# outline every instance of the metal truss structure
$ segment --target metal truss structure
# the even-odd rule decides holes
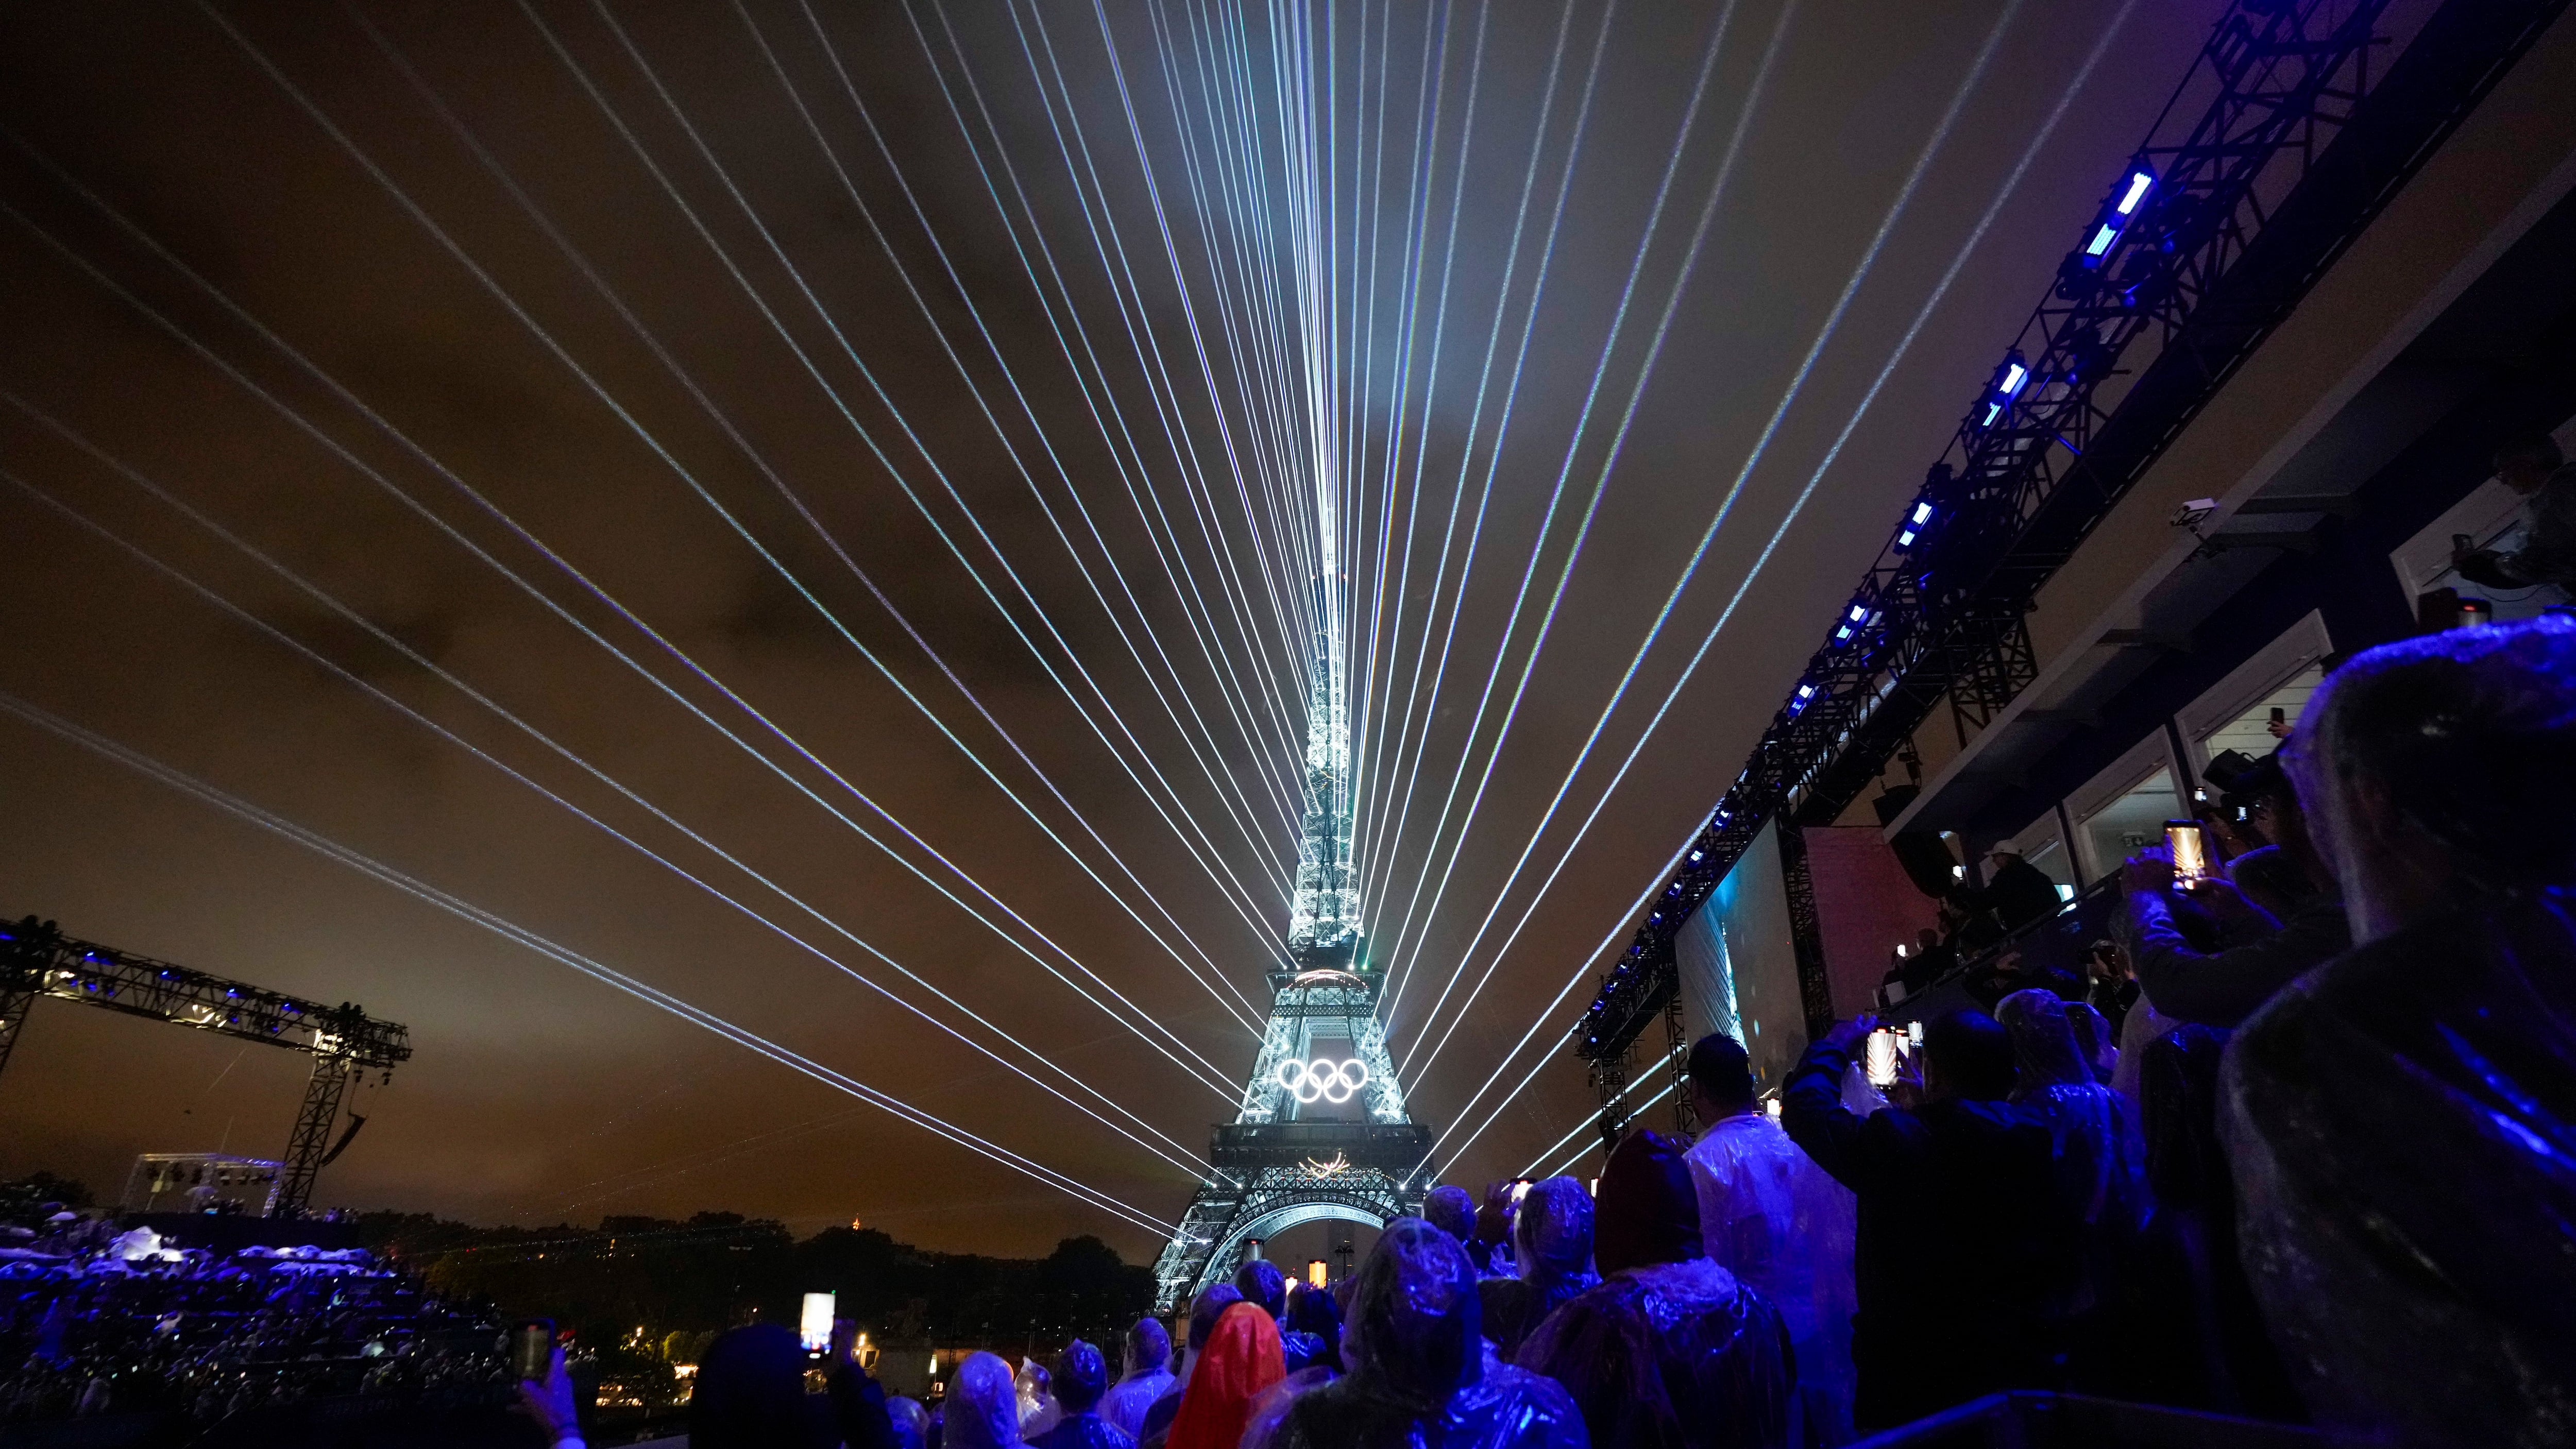
[[[1629,1120],[1628,1096],[1630,1085],[1626,1056],[1624,1051],[1592,1056],[1588,1062],[1588,1077],[1602,1103],[1596,1124],[1605,1161],[1624,1134]]]
[[[4,1069],[35,999],[48,998],[80,1003],[308,1054],[313,1058],[312,1075],[287,1148],[270,1214],[286,1217],[298,1216],[308,1204],[316,1174],[332,1152],[331,1137],[349,1088],[366,1070],[389,1071],[412,1054],[405,1026],[371,1018],[355,1005],[327,1006],[61,934],[52,923],[30,918],[0,927],[0,1069]]]
[[[2038,591],[2568,2],[2564,0],[2442,0],[2395,55],[2390,0],[2236,0],[2223,15],[2156,124],[2076,238],[2048,292],[1981,389],[1876,560],[1603,985],[1574,1034],[1577,1054],[1595,1062],[1626,1051],[1673,993],[1671,936],[1771,822],[1779,821],[1798,932],[1802,993],[1811,1022],[1831,1019],[1795,826],[1831,824],[1899,756],[1944,699],[1963,743],[2037,676],[2025,620]]]
[[[1666,1066],[1673,1079],[1673,1114],[1676,1131],[1685,1138],[1694,1138],[1702,1126],[1692,1103],[1688,1077],[1688,1063],[1691,1040],[1688,1034],[1678,994],[1676,993],[1663,1009],[1666,1032]]]

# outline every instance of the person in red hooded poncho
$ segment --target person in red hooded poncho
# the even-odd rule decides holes
[[[1226,1309],[1190,1377],[1166,1442],[1169,1449],[1238,1449],[1256,1397],[1286,1376],[1283,1348],[1276,1324],[1262,1308],[1247,1302]]]

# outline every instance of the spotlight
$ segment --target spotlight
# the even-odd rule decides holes
[[[2126,192],[2116,208],[2118,214],[2125,217],[2134,214],[2137,207],[2154,184],[2154,177],[2148,172],[2141,170],[2133,172],[2129,180]]]
[[[1897,547],[1910,548],[1934,514],[1934,506],[1928,501],[1919,501],[1901,527],[1897,540]]]

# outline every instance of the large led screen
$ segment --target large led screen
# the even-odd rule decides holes
[[[1778,1086],[1806,1046],[1806,1030],[1776,827],[1766,827],[1707,899],[1685,921],[1676,936],[1676,957],[1685,1022],[1694,1037],[1717,1031],[1731,1035],[1746,1047],[1759,1085]]]

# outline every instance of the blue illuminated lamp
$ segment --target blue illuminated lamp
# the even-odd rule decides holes
[[[1992,426],[2029,377],[2029,371],[2018,350],[2008,354],[2006,361],[1999,369],[1986,412],[1980,426]]]
[[[1927,525],[1934,513],[1934,506],[1928,501],[1919,501],[1901,527],[1896,542],[1899,549],[1912,546],[1923,527]]]
[[[1856,630],[1869,619],[1866,604],[1856,603],[1851,606],[1844,620],[1837,629],[1835,636],[1836,643],[1847,642]]]
[[[1802,683],[1797,689],[1787,713],[1792,717],[1800,714],[1816,693],[1816,686],[1812,683]]]
[[[2155,184],[2155,177],[2149,172],[2141,169],[2132,171],[2120,199],[2114,204],[2113,217],[2098,223],[2096,231],[2084,249],[2084,256],[2095,261],[2104,257],[2121,235],[2125,220],[2134,216],[2138,208]]]

